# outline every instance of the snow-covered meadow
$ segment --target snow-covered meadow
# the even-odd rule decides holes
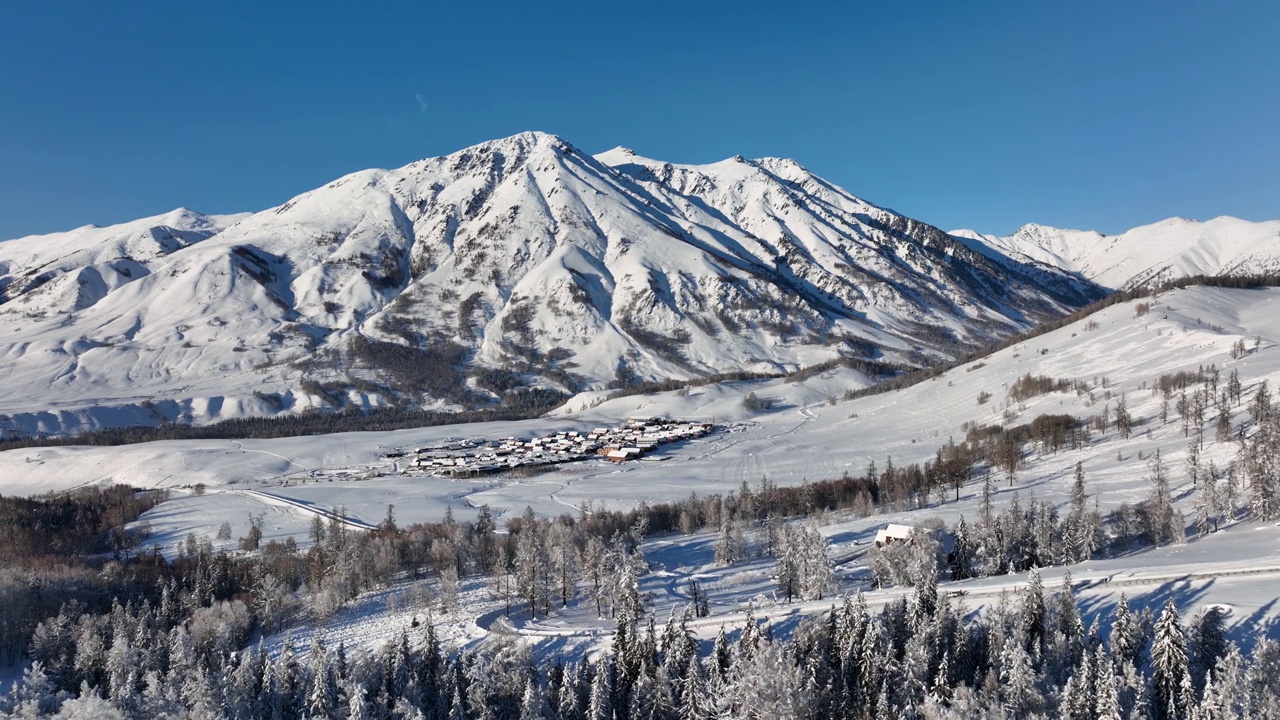
[[[545,517],[578,512],[583,504],[614,509],[734,490],[765,477],[782,487],[862,471],[869,464],[923,462],[967,424],[1024,423],[1043,413],[1096,416],[1123,396],[1136,425],[1128,440],[1111,428],[1080,449],[1032,455],[1011,486],[1001,476],[995,501],[1001,507],[1015,496],[1066,503],[1073,469],[1079,461],[1103,511],[1146,495],[1149,459],[1160,450],[1179,506],[1189,518],[1195,495],[1184,466],[1189,444],[1174,413],[1162,423],[1161,400],[1150,388],[1159,375],[1215,365],[1224,375],[1237,370],[1247,399],[1263,381],[1280,382],[1280,290],[1194,287],[1107,308],[1085,320],[1010,347],[904,390],[843,401],[845,391],[865,384],[854,372],[839,369],[798,382],[728,383],[602,402],[586,396],[551,417],[528,421],[273,440],[163,442],[118,448],[25,449],[0,454],[0,492],[28,494],[108,481],[171,489],[173,498],[144,516],[161,548],[170,552],[190,533],[212,536],[225,520],[233,525],[233,539],[246,533],[250,516],[262,516],[266,539],[292,537],[305,546],[314,508],[342,507],[355,522],[378,523],[392,504],[399,524],[439,520],[449,507],[461,518],[486,503],[501,517],[517,515],[527,506]],[[1106,611],[1124,591],[1138,604],[1157,607],[1170,596],[1188,613],[1212,604],[1224,607],[1238,636],[1260,630],[1273,633],[1280,586],[1280,526],[1240,521],[1204,538],[1115,558],[1044,570],[1046,586],[1053,587],[1068,568],[1087,613]],[[710,436],[661,449],[659,461],[574,463],[540,475],[457,480],[398,474],[387,452],[453,437],[500,437],[593,427],[628,417],[657,415],[713,421],[726,427]],[[696,577],[709,591],[713,615],[696,623],[702,638],[741,621],[749,603],[783,630],[797,616],[830,608],[832,599],[787,605],[775,597],[770,559],[723,567],[711,563],[709,535],[652,538],[643,549],[654,569],[641,584],[659,618],[688,602],[686,584]],[[464,584],[460,611],[436,617],[448,636],[467,643],[492,632],[525,634],[547,647],[592,646],[608,634],[608,624],[579,607],[539,621],[504,618],[482,583]],[[837,514],[824,519],[842,593],[869,588],[869,575],[860,557],[875,530],[887,523],[977,516],[981,482],[969,482],[957,501],[863,518]],[[384,613],[386,592],[335,616],[331,632],[377,642],[422,619],[422,612]],[[1008,386],[1027,373],[1088,383],[1090,392],[1053,392],[1018,403],[1007,399]],[[964,604],[975,608],[1026,582],[1023,574],[959,582]],[[1210,426],[1201,460],[1224,467],[1237,455],[1238,443],[1214,441]],[[775,403],[768,412],[747,411],[741,400],[750,391]],[[902,590],[870,592],[867,602],[879,605]],[[1243,404],[1231,418],[1234,427],[1247,416]],[[1247,352],[1233,358],[1242,340]]]

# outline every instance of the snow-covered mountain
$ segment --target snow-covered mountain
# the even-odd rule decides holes
[[[952,231],[952,235],[997,258],[1006,257],[1028,264],[1072,273],[1110,289],[1122,290],[1188,276],[1203,275],[1270,273],[1280,271],[1280,221],[1255,222],[1224,216],[1201,222],[1179,218],[1172,218],[1110,236],[1093,231],[1067,230],[1032,224],[1021,227],[1012,236],[1000,237],[967,230]]]
[[[395,169],[358,171],[259,214],[208,218],[186,210],[122,225],[0,243],[0,354],[7,378],[0,390],[0,409],[21,432],[66,432],[97,426],[173,420],[204,421],[325,406],[397,404],[455,408],[497,401],[526,386],[572,391],[651,379],[688,378],[730,370],[778,371],[847,356],[918,365],[1023,329],[1098,298],[1103,291],[1064,267],[1003,255],[855,197],[788,160],[735,158],[703,166],[664,164],[620,148],[592,157],[553,135],[525,133]]]

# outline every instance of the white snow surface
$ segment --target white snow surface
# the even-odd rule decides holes
[[[1138,314],[1138,301],[1117,304],[1074,324],[1015,345],[904,390],[845,401],[838,397],[864,382],[847,369],[796,382],[725,383],[672,393],[623,398],[537,420],[318,437],[214,442],[172,441],[116,447],[27,449],[0,453],[0,492],[29,494],[101,481],[174,488],[173,498],[144,516],[166,554],[191,531],[212,536],[225,518],[241,537],[252,514],[264,514],[267,538],[295,537],[304,546],[313,509],[342,506],[354,520],[376,524],[393,503],[399,524],[440,519],[448,506],[463,518],[484,502],[505,518],[519,514],[527,504],[543,516],[571,512],[583,502],[615,508],[735,490],[764,476],[783,486],[862,471],[872,459],[882,468],[890,456],[897,465],[926,460],[966,423],[1027,422],[1044,412],[1094,416],[1123,394],[1137,423],[1129,440],[1110,429],[1081,449],[1034,456],[1011,487],[1001,481],[995,502],[1001,507],[1017,496],[1066,504],[1074,464],[1083,463],[1089,493],[1097,493],[1103,511],[1144,497],[1150,455],[1161,450],[1179,506],[1188,516],[1196,495],[1183,465],[1188,443],[1176,418],[1160,422],[1160,401],[1148,387],[1161,374],[1216,365],[1224,375],[1238,370],[1247,399],[1262,381],[1280,383],[1280,290],[1192,287],[1149,298],[1150,312]],[[1188,614],[1212,604],[1226,607],[1234,636],[1246,641],[1257,632],[1274,632],[1280,594],[1280,525],[1238,521],[1207,537],[1121,557],[1043,571],[1051,590],[1069,568],[1087,616],[1110,611],[1123,591],[1139,606],[1158,606],[1171,597]],[[526,436],[555,429],[588,429],[637,415],[708,419],[728,428],[702,439],[662,448],[659,461],[577,463],[543,475],[455,480],[395,474],[386,452],[448,438]],[[710,639],[721,624],[741,624],[748,602],[782,633],[803,616],[824,611],[837,599],[785,605],[774,595],[769,559],[722,568],[711,565],[711,535],[654,537],[644,548],[654,570],[642,580],[658,618],[687,602],[684,587],[696,576],[711,592],[713,616],[697,623],[699,636]],[[612,623],[595,619],[580,605],[546,619],[506,618],[479,582],[470,582],[458,611],[435,619],[448,639],[465,644],[496,634],[521,637],[547,652],[589,652],[607,642]],[[838,562],[842,593],[868,588],[861,554],[878,529],[891,522],[916,525],[930,518],[976,517],[981,484],[963,487],[959,501],[862,518],[832,515],[822,529]],[[389,593],[408,593],[408,586],[371,594],[324,625],[292,633],[379,644],[427,616],[421,604],[383,613]],[[1089,382],[1092,393],[1056,392],[1015,404],[1007,398],[1008,386],[1025,373]],[[945,584],[943,590],[965,589],[964,604],[976,609],[1026,582],[1024,574]],[[1209,429],[1203,459],[1223,467],[1236,455],[1235,442],[1216,443]],[[752,413],[740,401],[750,390],[778,402],[772,411]],[[869,592],[869,604],[877,607],[905,590]],[[1243,338],[1250,351],[1233,359],[1231,347]],[[196,481],[209,486],[202,496],[189,491]],[[1242,406],[1233,412],[1233,424],[1247,416]],[[977,403],[981,391],[991,392],[990,402]]]
[[[456,344],[467,368],[515,369],[527,386],[597,390],[621,375],[643,380],[696,377],[721,371],[786,371],[850,353],[915,364],[1027,328],[1100,296],[1098,288],[1069,274],[977,252],[937,229],[858,199],[787,160],[738,158],[701,166],[666,164],[617,150],[592,157],[552,134],[524,133],[396,169],[358,171],[261,213],[214,218],[185,211],[111,227],[0,242],[0,432],[58,434],[121,425],[212,421],[344,405],[367,408],[400,399],[426,408],[449,407],[456,401],[397,386],[387,374],[353,362],[350,343],[360,336],[414,346]],[[338,384],[326,398],[303,380]]]
[[[1106,235],[1093,231],[1061,229],[1034,224],[1024,225],[1011,236],[1001,237],[964,230],[953,231],[951,235],[971,243],[972,248],[1079,275],[1105,287],[1118,290],[1153,284],[1186,276],[1273,273],[1280,269],[1280,221],[1252,222],[1228,216],[1223,216],[1202,222],[1180,218],[1172,218],[1132,229],[1118,235]]]

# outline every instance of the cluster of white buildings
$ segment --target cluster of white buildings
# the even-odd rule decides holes
[[[702,437],[713,431],[715,426],[709,423],[680,421],[657,418],[631,420],[616,428],[597,428],[588,432],[563,431],[529,439],[510,437],[499,440],[459,440],[435,447],[417,448],[410,466],[437,475],[464,477],[503,471],[518,467],[554,464],[596,458],[617,462],[639,459],[663,444]]]

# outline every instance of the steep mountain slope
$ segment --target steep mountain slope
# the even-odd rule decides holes
[[[1111,289],[1127,289],[1187,276],[1274,272],[1280,268],[1280,221],[1254,222],[1223,216],[1204,222],[1175,218],[1132,229],[1119,235],[1109,236],[1093,231],[1066,230],[1032,224],[1026,225],[1007,237],[980,234],[969,230],[954,231],[950,234],[966,242],[974,249],[997,258],[1007,257],[1032,265],[1069,272]]]
[[[517,397],[521,388],[539,387],[568,392],[651,379],[686,378],[727,371],[779,371],[842,356],[918,365],[1020,330],[1101,296],[1100,289],[1061,270],[983,254],[931,226],[863,202],[787,160],[736,158],[704,167],[664,164],[617,149],[593,158],[553,135],[526,133],[392,170],[360,171],[255,215],[218,220],[184,212],[58,241],[30,238],[0,244],[6,290],[0,305],[0,355],[11,379],[0,390],[0,408],[17,432],[60,432],[105,424],[212,419],[329,406],[396,404],[465,408]]]
[[[67,232],[27,237],[0,243],[0,313],[44,316],[74,312],[94,304],[108,293],[147,274],[168,255],[206,239],[248,215],[208,216],[182,208],[166,214],[108,227],[87,226]]]

